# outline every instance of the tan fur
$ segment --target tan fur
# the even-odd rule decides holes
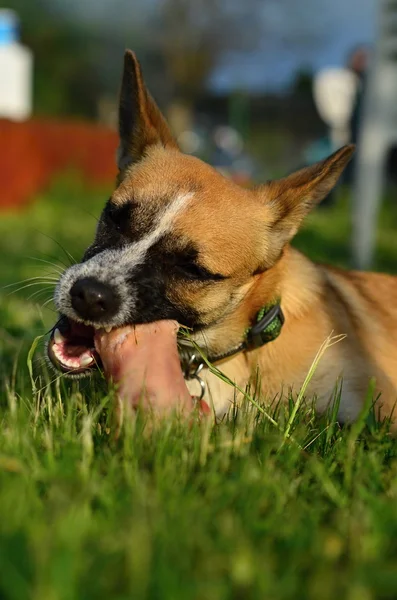
[[[357,417],[366,394],[371,376],[376,378],[381,418],[390,416],[393,412],[397,397],[397,353],[392,343],[396,339],[397,315],[392,309],[386,315],[381,300],[380,289],[389,299],[397,294],[397,279],[383,275],[345,272],[315,265],[294,249],[290,247],[276,266],[280,276],[278,287],[286,320],[282,333],[278,339],[255,352],[242,354],[218,366],[242,388],[259,366],[262,395],[268,399],[281,398],[286,399],[291,391],[298,392],[321,345],[330,334],[346,334],[346,339],[327,350],[312,380],[307,393],[308,397],[317,396],[317,407],[319,411],[325,410],[329,402],[338,379],[343,379],[342,401],[339,416],[344,420],[351,420]],[[241,317],[241,326],[234,324],[237,339],[244,320],[243,312],[251,313],[252,309],[263,297],[260,291],[263,275],[252,288],[252,296],[230,320]],[[222,384],[221,394],[213,394],[215,409],[220,415],[234,400],[234,394],[227,384]],[[230,333],[234,328],[226,322],[216,328],[206,337],[211,348],[217,341],[227,339],[231,346]],[[212,375],[206,374],[208,386],[220,387]],[[360,286],[366,287],[369,297],[362,297]]]
[[[316,395],[320,412],[327,407],[338,379],[344,379],[340,417],[345,420],[354,419],[360,411],[371,377],[376,377],[381,417],[391,415],[397,398],[397,352],[394,346],[397,338],[397,279],[384,275],[347,272],[314,264],[288,245],[307,212],[329,192],[352,154],[352,147],[344,147],[327,160],[284,179],[250,190],[240,188],[200,160],[180,153],[163,118],[145,89],[138,61],[127,52],[125,78],[129,84],[122,90],[120,119],[129,118],[128,93],[134,87],[133,124],[120,127],[121,145],[120,183],[111,200],[117,205],[132,202],[138,205],[138,214],[144,220],[182,193],[193,193],[193,199],[175,219],[172,229],[171,250],[185,239],[199,248],[200,263],[211,271],[228,277],[211,285],[173,280],[166,294],[173,303],[192,307],[199,312],[204,326],[196,335],[196,341],[211,353],[226,351],[239,343],[261,307],[280,298],[286,321],[279,338],[254,352],[239,354],[218,366],[243,389],[259,367],[262,395],[267,398],[287,397],[290,390],[298,392],[320,346],[330,334],[346,334],[346,339],[327,350],[311,382],[308,395]],[[207,372],[203,375],[208,384],[209,396],[218,415],[224,413],[235,400],[235,390]]]

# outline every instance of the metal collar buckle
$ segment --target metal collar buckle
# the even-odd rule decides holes
[[[278,337],[281,331],[285,319],[279,301],[271,306],[265,307],[257,314],[256,321],[249,329],[246,333],[246,338],[238,345],[230,349],[223,353],[209,356],[207,360],[211,363],[222,361],[239,353],[254,350],[272,341]],[[196,397],[197,401],[203,400],[206,390],[206,384],[200,376],[202,370],[206,364],[199,352],[195,350],[193,345],[187,341],[180,339],[178,343],[181,366],[185,379],[198,381],[201,391],[200,396]]]
[[[201,401],[205,395],[206,389],[206,385],[202,378],[200,377],[200,373],[204,367],[205,364],[200,355],[193,353],[190,355],[184,356],[181,362],[184,375],[185,379],[190,380],[195,380],[199,383],[200,387],[200,395],[195,397],[196,401]]]

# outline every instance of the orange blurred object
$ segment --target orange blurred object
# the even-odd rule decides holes
[[[114,180],[117,173],[115,161],[118,140],[116,132],[96,124],[61,121],[33,120],[19,123],[0,119],[0,138],[1,142],[0,165],[0,179],[1,183],[0,208],[12,208],[22,206],[28,202],[48,184],[56,174],[68,168],[73,168],[79,170],[88,183],[97,184]]]

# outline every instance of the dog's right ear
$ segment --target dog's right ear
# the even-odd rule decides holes
[[[178,148],[176,141],[172,135],[165,119],[148,91],[144,82],[140,65],[133,51],[127,50],[124,56],[124,66],[119,107],[119,128],[120,144],[118,150],[118,165],[121,177],[126,168],[131,164],[140,160],[144,155],[148,147],[157,144]]]

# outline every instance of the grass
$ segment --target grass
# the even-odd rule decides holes
[[[34,286],[9,294],[14,288],[3,288],[0,295],[0,371],[1,375],[0,430],[0,600],[178,599],[332,600],[343,597],[349,600],[396,599],[397,587],[397,444],[389,435],[387,425],[375,423],[370,389],[361,417],[352,427],[340,428],[334,418],[340,390],[336,388],[334,409],[321,418],[316,417],[310,401],[300,397],[299,405],[265,406],[257,396],[258,408],[242,410],[211,430],[206,423],[194,423],[189,427],[175,420],[158,427],[149,427],[142,415],[128,421],[118,442],[113,439],[110,427],[112,396],[100,379],[93,384],[71,384],[61,380],[51,383],[39,355],[33,365],[36,389],[33,394],[26,358],[33,339],[51,325],[55,317],[50,306],[39,306],[51,296],[52,273],[69,260],[61,245],[78,258],[92,236],[97,215],[109,191],[105,190],[87,191],[75,176],[58,181],[46,195],[22,213],[3,215],[0,223],[1,287],[31,277],[48,277],[45,286]],[[346,264],[348,256],[347,204],[342,200],[337,207],[316,211],[295,243],[316,259]],[[396,271],[397,240],[394,231],[397,220],[397,207],[386,205],[381,221],[378,267]],[[277,422],[276,428],[265,415],[264,411]],[[39,298],[27,299],[40,289]]]

